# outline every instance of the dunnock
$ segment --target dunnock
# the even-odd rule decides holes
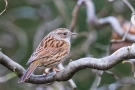
[[[70,39],[72,35],[75,35],[75,33],[70,32],[68,29],[64,28],[59,28],[57,29],[56,29],[51,32],[46,36],[43,39],[37,48],[31,56],[27,63],[28,65],[30,62],[30,65],[26,72],[24,74],[19,80],[18,82],[23,82],[30,77],[31,73],[39,66],[43,66],[47,68],[51,68],[57,72],[59,71],[56,67],[69,53],[70,52],[70,48],[71,44],[70,43]]]

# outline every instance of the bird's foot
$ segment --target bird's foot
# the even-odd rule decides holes
[[[61,70],[54,67],[53,66],[53,70],[55,70],[57,72],[61,71]]]
[[[50,68],[46,69],[45,68],[43,75],[45,76],[50,73]]]
[[[53,76],[54,76],[59,72],[62,70],[55,68],[57,67],[53,67],[54,72]]]

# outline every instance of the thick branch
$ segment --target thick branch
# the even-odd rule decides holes
[[[35,84],[43,84],[52,82],[57,81],[66,81],[72,78],[73,75],[78,71],[82,69],[88,68],[92,68],[100,70],[106,70],[111,68],[120,62],[124,60],[131,59],[135,58],[135,46],[134,44],[131,46],[124,47],[118,50],[111,55],[103,58],[98,59],[89,57],[79,59],[75,61],[70,62],[65,69],[59,72],[53,77],[52,74],[46,75],[48,76],[38,75],[30,75],[32,76],[28,79],[29,80],[25,82],[27,82]],[[21,77],[25,71],[25,69],[17,63],[12,60],[1,52],[0,53],[0,63],[6,67],[13,72],[17,73],[18,77]]]

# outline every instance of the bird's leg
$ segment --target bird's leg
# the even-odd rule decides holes
[[[55,68],[57,67],[53,67],[54,72],[55,71],[53,75],[54,77],[56,74],[57,73],[62,70]]]
[[[45,69],[43,75],[45,76],[50,73],[50,69]]]
[[[62,70],[55,68],[57,67],[53,67],[53,71],[54,69],[57,73],[58,72]]]

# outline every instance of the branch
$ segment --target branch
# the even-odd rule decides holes
[[[78,11],[79,11],[80,5],[77,3],[72,13],[72,20],[70,25],[69,30],[71,30],[71,32],[73,32],[76,24]],[[79,2],[79,1],[78,0],[78,2]]]
[[[77,90],[75,89],[77,88],[75,82],[71,79],[67,81],[71,84],[71,85],[73,89],[73,90]],[[64,69],[64,67],[62,63],[61,63],[57,66],[61,69]]]
[[[8,3],[7,0],[4,0],[5,4],[6,2],[5,8],[0,14],[1,15],[6,11],[8,7]]]
[[[110,24],[115,32],[120,36],[123,37],[123,36],[125,33],[125,32],[122,28],[120,24],[116,18],[112,16],[108,16],[110,17],[103,18],[99,20],[99,22],[101,25],[110,23]],[[126,41],[127,40],[134,42],[135,40],[135,35],[134,34],[130,34],[128,33],[126,37]]]
[[[7,82],[7,81],[12,79],[17,76],[16,75],[16,74],[12,72],[10,73],[9,73],[5,75],[2,77],[0,77],[0,83]]]
[[[82,69],[89,68],[91,68],[101,70],[107,70],[111,68],[120,62],[124,60],[131,59],[135,58],[135,46],[134,44],[131,46],[124,47],[118,50],[111,55],[103,58],[98,59],[89,57],[79,59],[75,61],[70,62],[67,67],[63,70],[59,72],[53,77],[52,75],[53,73],[46,75],[48,76],[40,75],[31,75],[29,79],[25,82],[27,82],[35,84],[41,84],[50,83],[56,81],[66,81],[72,78],[73,75],[78,71]],[[12,60],[1,52],[0,53],[0,63],[6,67],[13,72],[14,72],[19,76],[17,77],[21,77],[25,71],[25,69],[20,65]]]
[[[126,0],[122,0],[130,9],[132,12],[133,13],[135,13],[135,11],[132,5]]]
[[[86,6],[87,20],[88,25],[90,25],[94,27],[99,27],[107,25],[111,25],[111,26],[116,33],[120,36],[123,37],[125,33],[125,32],[121,26],[121,25],[116,17],[110,16],[103,18],[98,19],[95,13],[95,8],[93,3],[92,0],[81,0],[85,5]],[[135,40],[135,35],[133,34],[129,34],[129,32],[125,38],[127,40],[134,42]]]
[[[107,84],[103,86],[96,89],[96,90],[117,90],[121,87],[126,87],[126,88],[126,90],[128,90],[127,86],[128,87],[129,86],[135,85],[135,79],[134,81],[133,77],[126,77],[122,78],[111,84]],[[121,90],[123,90],[122,88]],[[114,89],[112,89],[112,88],[113,88]]]

